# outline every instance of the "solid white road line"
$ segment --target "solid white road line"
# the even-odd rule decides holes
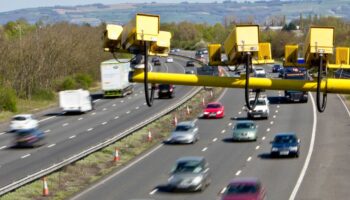
[[[297,194],[302,182],[305,175],[310,162],[314,147],[315,139],[316,135],[317,123],[317,118],[316,107],[315,102],[311,93],[309,91],[309,95],[311,98],[312,103],[313,107],[313,125],[311,139],[307,156],[304,164],[300,174],[295,186],[289,198],[289,200],[294,200]]]
[[[110,180],[127,170],[131,167],[135,165],[147,157],[151,154],[159,149],[164,145],[162,144],[161,144],[149,152],[127,165],[123,168],[115,173],[109,176],[103,180],[99,182],[91,187],[80,193],[71,199],[72,200],[73,200],[77,199],[81,197],[87,193],[102,185],[103,185]]]
[[[49,148],[53,147],[57,144],[49,144],[51,145],[47,146]]]
[[[235,175],[238,176],[240,175],[242,171],[240,170],[238,170]]]
[[[68,138],[71,139],[72,139],[76,137],[76,135],[73,135]]]
[[[27,154],[20,157],[22,158],[23,159],[30,156],[32,154]]]
[[[209,148],[206,147],[205,146],[202,150],[203,153],[205,151]]]
[[[1,148],[0,146],[0,150],[7,148],[7,146],[2,146]]]
[[[93,128],[90,128],[86,130],[88,131],[88,132],[93,130]]]
[[[122,103],[124,103],[124,100],[119,101]]]
[[[344,106],[350,118],[350,112],[346,104],[340,96],[339,94],[337,95],[340,100]]]

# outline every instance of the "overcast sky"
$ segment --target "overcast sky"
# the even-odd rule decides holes
[[[216,1],[218,2],[222,2],[222,0],[0,0],[0,12],[8,11],[13,10],[25,8],[42,7],[60,5],[68,6],[81,5],[91,4],[95,3],[112,4],[119,3],[123,3],[127,2],[128,3],[149,2],[149,3],[154,1],[157,2],[172,2],[177,3],[185,1],[192,2],[199,2],[203,3],[208,2],[212,2]],[[235,0],[238,1],[243,1],[241,0]]]

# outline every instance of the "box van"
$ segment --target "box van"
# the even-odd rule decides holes
[[[72,90],[60,91],[59,94],[59,105],[61,109],[65,112],[85,112],[89,111],[93,109],[93,103],[89,91],[81,89],[77,89],[79,90]]]

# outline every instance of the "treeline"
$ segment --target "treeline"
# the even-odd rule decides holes
[[[23,20],[19,20],[14,22],[10,22],[0,28],[0,110],[16,110],[15,98],[30,99],[52,99],[57,91],[66,89],[81,88],[88,88],[95,82],[99,80],[99,66],[101,61],[111,58],[110,54],[102,51],[102,33],[105,27],[102,23],[98,28],[87,25],[77,25],[64,22],[55,24],[30,24]],[[284,30],[263,30],[260,34],[260,41],[272,43],[272,56],[278,59],[284,57],[284,44],[298,44],[302,43],[310,25],[335,26],[336,46],[350,46],[350,23],[342,19],[331,17],[313,17],[306,18],[301,17],[285,26]],[[167,23],[161,24],[161,30],[170,31],[173,35],[171,43],[172,47],[193,50],[205,47],[210,43],[223,43],[235,24],[233,23],[223,25],[219,23],[214,25],[202,24],[196,24],[189,22]],[[294,30],[296,25],[300,26],[301,30]]]
[[[53,99],[56,91],[81,87],[85,88],[90,87],[93,82],[99,77],[99,66],[100,62],[110,57],[108,53],[104,53],[102,49],[101,34],[105,26],[93,27],[86,25],[76,25],[63,22],[50,25],[45,25],[38,23],[33,25],[28,23],[24,20],[20,20],[13,22],[9,22],[0,29],[0,88],[5,92],[0,94],[0,110],[7,110],[16,111],[14,104],[8,102],[15,97],[29,99]]]

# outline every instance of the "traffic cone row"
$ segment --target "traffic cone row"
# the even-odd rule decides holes
[[[43,182],[43,196],[49,196],[49,191],[47,182],[46,177],[44,177],[42,178]]]
[[[116,162],[120,160],[119,149],[117,148],[115,148],[114,157],[113,161]]]

